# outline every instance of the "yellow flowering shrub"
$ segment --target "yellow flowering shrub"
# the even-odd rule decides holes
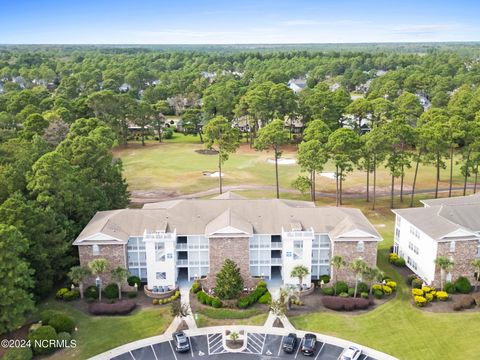
[[[425,305],[427,301],[425,297],[421,296],[414,296],[414,300],[416,305],[420,307],[426,306]]]
[[[433,301],[434,297],[431,293],[426,293],[425,296],[425,300],[426,298],[427,302],[429,302]]]
[[[388,286],[393,290],[391,291],[395,291],[397,286],[397,283],[393,281],[389,281],[385,284]]]
[[[412,296],[419,296],[423,297],[424,293],[423,290],[415,288],[413,288],[412,291]]]
[[[392,288],[386,285],[382,287],[382,289],[385,295],[390,295],[392,292]]]
[[[447,292],[443,291],[437,291],[436,294],[437,299],[441,301],[445,301],[448,300],[449,296]]]

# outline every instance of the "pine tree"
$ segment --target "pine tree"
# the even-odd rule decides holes
[[[216,277],[216,281],[215,292],[218,297],[222,299],[232,299],[238,296],[242,291],[244,287],[244,281],[240,273],[240,269],[235,262],[229,259],[226,259],[223,265],[221,270],[217,273]]]

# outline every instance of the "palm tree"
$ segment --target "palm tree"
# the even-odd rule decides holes
[[[235,343],[237,342],[239,338],[239,334],[236,332],[231,332],[229,336],[231,341],[232,341],[233,344],[237,344]]]
[[[294,299],[298,300],[299,298],[299,293],[298,288],[294,285],[288,284],[280,289],[280,297],[281,301],[285,304],[287,310],[290,310],[291,301]]]
[[[286,306],[282,299],[277,299],[279,300],[273,300],[270,305],[270,311],[275,315],[280,318],[282,318],[285,316],[286,310]]]
[[[454,261],[449,258],[445,256],[439,256],[441,257],[437,257],[434,261],[436,266],[440,267],[441,285],[441,289],[443,292],[444,285],[444,281],[445,273],[453,268],[454,264]]]
[[[365,272],[368,267],[368,265],[364,260],[359,258],[352,261],[349,266],[352,271],[355,275],[355,283],[354,298],[357,295],[358,283],[361,278],[361,277]]]
[[[336,284],[338,280],[338,273],[341,268],[347,265],[346,264],[346,263],[341,256],[335,255],[331,260],[331,265],[334,269],[334,275],[335,281],[334,292],[336,296]]]
[[[368,280],[370,284],[370,289],[369,294],[372,295],[373,290],[373,286],[374,284],[382,281],[385,275],[383,271],[382,271],[377,267],[367,267],[364,272],[363,274]]]
[[[80,296],[82,300],[83,298],[83,283],[86,278],[91,275],[91,270],[87,267],[77,266],[73,266],[68,274],[68,276],[73,283],[78,284],[80,292]]]
[[[299,283],[300,289],[302,286],[304,277],[308,275],[309,274],[309,270],[306,266],[302,265],[298,265],[294,267],[291,272],[291,277],[295,277],[299,279]]]
[[[89,267],[93,275],[94,275],[100,278],[101,275],[106,271],[108,266],[108,262],[106,259],[102,258],[98,258],[93,260],[88,263],[88,267]],[[102,290],[100,284],[99,289],[99,301],[101,301],[101,296]]]
[[[121,301],[122,292],[121,290],[122,284],[126,279],[129,273],[127,269],[122,267],[117,267],[111,271],[112,280],[116,283],[118,288],[119,294],[119,298]]]
[[[479,280],[480,282],[480,259],[477,259],[473,261],[472,264],[476,270],[476,277],[477,283],[475,287],[477,291],[478,285]]]

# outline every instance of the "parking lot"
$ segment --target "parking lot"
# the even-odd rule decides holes
[[[247,347],[240,353],[235,353],[229,352],[222,346],[222,333],[214,333],[212,334],[190,337],[189,339],[191,347],[190,351],[185,353],[177,353],[174,349],[174,344],[172,340],[159,343],[130,351],[111,359],[114,360],[178,360],[195,358],[199,357],[203,358],[227,360],[246,359],[307,359],[300,351],[301,343],[301,339],[298,339],[297,346],[293,354],[287,354],[282,351],[284,336],[258,333],[247,333]],[[341,347],[319,341],[317,341],[315,355],[309,358],[317,360],[319,359],[326,360],[337,360],[343,349]],[[376,360],[365,355],[361,355],[360,360]]]

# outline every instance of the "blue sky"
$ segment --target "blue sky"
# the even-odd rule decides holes
[[[293,43],[313,43],[439,41],[480,41],[480,1],[463,0],[451,1],[418,1],[326,0],[295,0],[219,1],[197,0],[144,1],[70,0],[0,0],[0,43],[7,44],[164,44],[186,44]]]

